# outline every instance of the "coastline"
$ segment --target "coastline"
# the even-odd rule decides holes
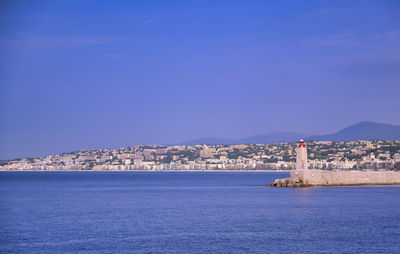
[[[290,170],[0,170],[0,172],[215,172],[221,172],[225,173],[234,172],[249,172],[254,173],[259,172],[263,172],[290,173]]]

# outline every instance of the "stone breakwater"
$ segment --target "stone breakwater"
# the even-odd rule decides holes
[[[322,186],[340,186],[363,185],[400,185],[400,171],[375,171],[371,172],[361,171],[342,171],[326,172],[319,170],[292,170],[290,173],[290,178],[280,179],[276,179],[275,182],[267,185],[269,187],[299,187]]]

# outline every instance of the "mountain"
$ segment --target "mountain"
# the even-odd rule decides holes
[[[196,139],[187,141],[179,144],[180,145],[191,145],[206,144],[211,145],[224,144],[228,145],[237,144],[269,144],[287,142],[293,142],[306,137],[310,135],[287,132],[275,132],[269,134],[263,135],[259,135],[251,136],[240,139],[226,139],[212,138],[214,137]]]
[[[208,145],[225,144],[229,145],[236,144],[270,144],[297,141],[302,138],[308,140],[341,141],[370,140],[378,139],[379,140],[391,140],[400,139],[400,126],[373,122],[369,121],[362,121],[334,133],[326,135],[316,135],[312,136],[304,134],[288,132],[276,132],[263,135],[259,135],[251,136],[240,139],[226,139],[212,138],[214,137],[196,139],[181,143],[178,145],[187,145],[210,144]]]
[[[309,136],[309,135],[297,133],[285,132],[275,132],[270,134],[262,135],[257,135],[244,138],[237,140],[237,144],[269,144],[287,142],[292,142],[300,140],[301,138],[305,138]]]
[[[236,144],[235,140],[231,139],[222,139],[211,137],[206,137],[208,138],[203,138],[195,139],[180,143],[177,145],[183,145],[190,146],[202,144],[212,145],[227,144]]]
[[[315,140],[338,141],[344,141],[367,140],[375,140],[373,139],[382,140],[391,140],[400,139],[400,126],[396,125],[387,124],[379,123],[368,121],[364,121],[357,123],[332,134],[315,136],[308,137],[307,140]]]

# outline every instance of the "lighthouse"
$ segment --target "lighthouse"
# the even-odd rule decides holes
[[[296,148],[297,157],[296,158],[296,170],[308,170],[307,153],[306,143],[301,139],[298,144]]]

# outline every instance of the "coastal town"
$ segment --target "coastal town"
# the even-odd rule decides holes
[[[0,170],[5,171],[21,170],[34,171],[103,170],[147,170],[151,171],[210,170],[295,170],[296,155],[294,151],[296,143],[265,144],[212,145],[178,146],[142,145],[116,149],[100,149],[84,150],[37,158],[28,158],[0,161]],[[400,140],[383,141],[379,140],[367,141],[338,142],[324,141],[308,141],[307,145],[309,165],[309,169],[336,170],[400,170]]]

